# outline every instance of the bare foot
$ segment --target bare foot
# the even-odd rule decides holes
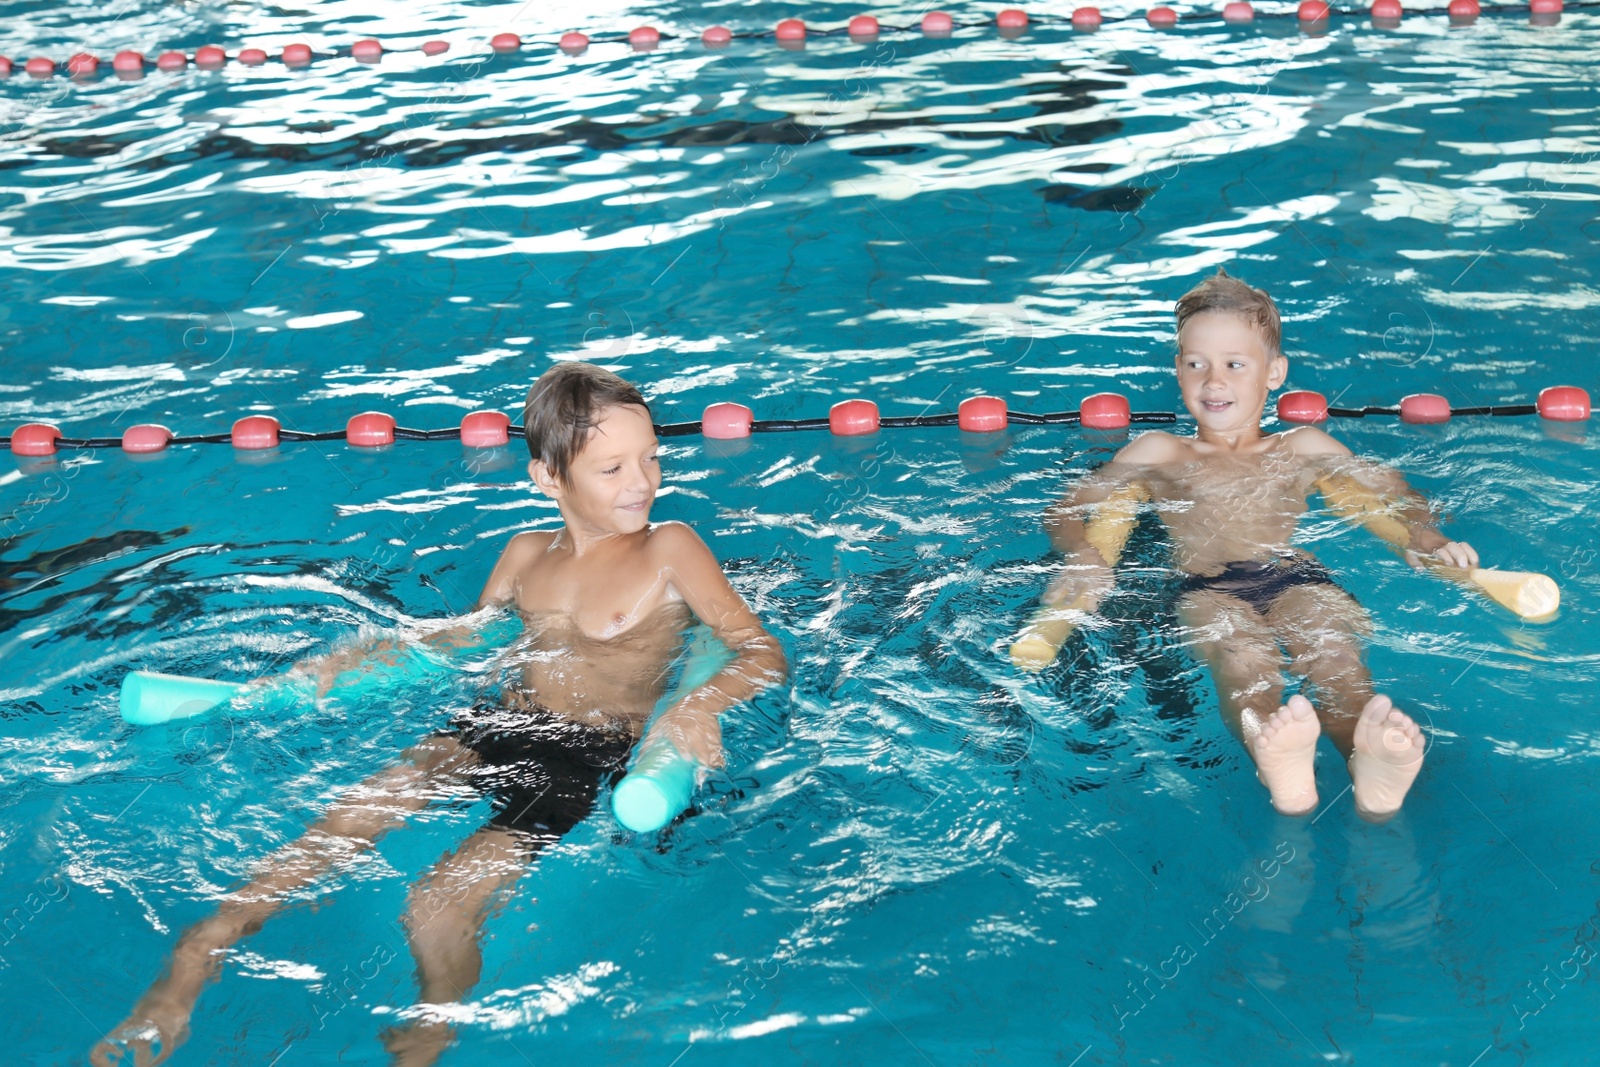
[[[1363,818],[1373,822],[1385,821],[1398,811],[1423,762],[1425,742],[1420,730],[1411,718],[1394,708],[1389,698],[1380,694],[1370,699],[1360,715],[1353,738],[1354,751],[1349,763],[1356,809]]]
[[[157,1004],[141,1004],[128,1019],[104,1036],[90,1051],[90,1061],[97,1067],[149,1067],[166,1062],[172,1054],[189,1037],[188,1014],[174,1014]]]
[[[424,1017],[414,1018],[399,1026],[385,1030],[381,1036],[385,1048],[391,1055],[391,1067],[431,1067],[454,1040],[455,1030],[442,1019]]]
[[[1304,696],[1296,695],[1263,723],[1259,734],[1248,742],[1247,746],[1256,764],[1258,777],[1270,790],[1273,807],[1283,815],[1306,815],[1317,806],[1318,798],[1314,777],[1314,753],[1321,730],[1314,708]]]

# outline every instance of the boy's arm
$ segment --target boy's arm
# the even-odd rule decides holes
[[[1377,536],[1400,549],[1413,567],[1423,567],[1422,556],[1451,567],[1466,569],[1478,566],[1478,555],[1469,543],[1449,539],[1438,530],[1437,521],[1424,496],[1410,486],[1396,469],[1356,457],[1346,447],[1317,427],[1303,427],[1288,435],[1296,453],[1312,458],[1320,472],[1314,483],[1330,508],[1343,516],[1354,518]]]
[[[662,561],[663,572],[694,614],[736,657],[704,684],[681,696],[678,701],[656,718],[644,743],[659,739],[670,740],[680,752],[709,767],[720,766],[723,762],[718,714],[785,680],[788,665],[781,644],[765,628],[731,584],[711,551],[688,525],[666,522],[652,531],[652,545]]]
[[[1109,463],[1079,480],[1062,498],[1046,510],[1044,524],[1053,546],[1064,554],[1064,563],[1041,598],[1043,604],[1012,644],[1010,651],[1015,667],[1035,673],[1050,664],[1086,612],[1094,612],[1114,584],[1114,568],[1127,539],[1138,522],[1141,505],[1152,495],[1142,467],[1172,460],[1176,450],[1171,435],[1155,432],[1145,434],[1121,450]]]
[[[1468,543],[1449,540],[1440,533],[1425,500],[1394,469],[1359,459],[1320,430],[1307,428],[1295,431],[1290,439],[1305,436],[1295,444],[1322,469],[1315,483],[1331,509],[1356,519],[1378,536],[1400,548],[1413,568],[1426,566],[1440,576],[1474,587],[1525,619],[1544,619],[1553,615],[1560,603],[1560,590],[1548,576],[1534,572],[1510,572],[1478,568],[1478,554]]]
[[[481,646],[483,641],[482,613],[516,608],[523,578],[530,570],[539,554],[548,549],[554,535],[548,532],[529,531],[513,536],[497,561],[471,613],[423,635],[419,640],[438,649],[451,650]]]
[[[423,634],[417,640],[434,648],[449,651],[478,646],[483,643],[480,614],[486,609],[501,609],[515,604],[521,574],[529,567],[536,554],[549,545],[550,533],[528,532],[514,536],[502,552],[471,614]],[[326,695],[339,675],[357,668],[373,657],[383,657],[392,664],[404,651],[405,639],[391,636],[379,636],[368,640],[356,642],[321,656],[301,661],[293,669],[316,675],[318,697]]]
[[[1093,601],[1082,606],[1090,611],[1113,585],[1115,566],[1128,536],[1137,524],[1142,503],[1150,499],[1150,488],[1142,468],[1174,459],[1171,435],[1155,432],[1144,434],[1118,452],[1111,462],[1078,480],[1059,501],[1047,508],[1043,523],[1054,547],[1066,557],[1063,568],[1043,597],[1045,605],[1069,605],[1086,598]]]

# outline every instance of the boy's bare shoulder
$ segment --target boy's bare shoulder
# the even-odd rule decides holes
[[[1185,439],[1164,431],[1148,431],[1141,434],[1118,452],[1113,462],[1124,464],[1159,464],[1177,461],[1186,457],[1188,450]]]
[[[507,544],[501,557],[518,564],[530,562],[546,552],[550,547],[556,536],[556,531],[524,531],[513,536]]]
[[[1280,439],[1294,454],[1307,457],[1344,456],[1351,455],[1350,449],[1317,426],[1301,426],[1284,432],[1279,435]]]
[[[668,561],[681,558],[687,555],[700,555],[709,554],[709,549],[692,527],[680,521],[671,520],[652,524],[649,529],[649,543],[652,551],[659,554]]]

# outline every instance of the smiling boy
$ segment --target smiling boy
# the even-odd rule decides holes
[[[514,535],[488,578],[477,607],[514,609],[524,620],[523,637],[507,654],[507,681],[491,699],[401,754],[402,760],[333,804],[302,838],[271,855],[253,882],[225,897],[215,914],[183,933],[165,974],[90,1055],[96,1065],[161,1063],[187,1038],[193,1005],[232,945],[338,864],[371,847],[381,835],[455,784],[473,786],[492,797],[495,815],[413,886],[405,929],[417,966],[422,1009],[384,1037],[396,1064],[431,1064],[454,1036],[438,1007],[460,1001],[480,978],[480,928],[539,852],[587,817],[602,783],[618,774],[662,694],[692,615],[708,626],[736,657],[707,683],[682,695],[656,719],[644,744],[669,743],[707,767],[722,764],[719,714],[784,678],[784,652],[729,583],[707,546],[683,523],[649,523],[660,480],[659,448],[648,408],[634,385],[588,363],[564,363],[543,374],[529,392],[524,419],[533,483],[560,508],[561,528]],[[315,668],[325,681],[360,660],[361,650],[325,659]],[[471,641],[473,631],[451,626],[428,639],[443,644]]]
[[[1371,630],[1366,613],[1316,558],[1290,542],[1311,493],[1349,484],[1384,501],[1413,566],[1422,553],[1459,568],[1478,564],[1474,549],[1441,536],[1424,501],[1391,469],[1362,461],[1321,429],[1307,426],[1265,435],[1260,426],[1268,393],[1284,383],[1289,367],[1280,350],[1281,320],[1271,297],[1220,271],[1183,296],[1177,304],[1177,375],[1184,405],[1197,423],[1193,437],[1146,432],[1077,484],[1046,513],[1046,527],[1067,563],[1044,597],[1047,606],[1092,612],[1112,586],[1119,543],[1095,531],[1096,516],[1131,510],[1147,500],[1171,533],[1175,561],[1182,574],[1178,613],[1196,652],[1212,670],[1225,722],[1249,753],[1277,811],[1287,815],[1307,814],[1318,805],[1313,762],[1319,735],[1326,733],[1347,760],[1357,809],[1367,820],[1382,821],[1398,811],[1422,764],[1425,741],[1413,720],[1375,690],[1363,657],[1363,640]],[[1308,682],[1316,705],[1300,694],[1283,703],[1285,655],[1289,671]]]

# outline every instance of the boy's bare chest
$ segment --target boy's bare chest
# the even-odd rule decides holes
[[[655,615],[667,604],[682,602],[667,575],[639,558],[619,560],[602,557],[577,559],[569,557],[543,560],[520,578],[516,606],[527,615],[564,618],[569,626],[592,640],[608,640],[621,636]]]
[[[1294,455],[1273,452],[1259,455],[1214,457],[1201,457],[1189,462],[1165,465],[1151,479],[1156,505],[1168,521],[1194,519],[1251,522],[1294,519],[1304,512],[1314,474]]]

